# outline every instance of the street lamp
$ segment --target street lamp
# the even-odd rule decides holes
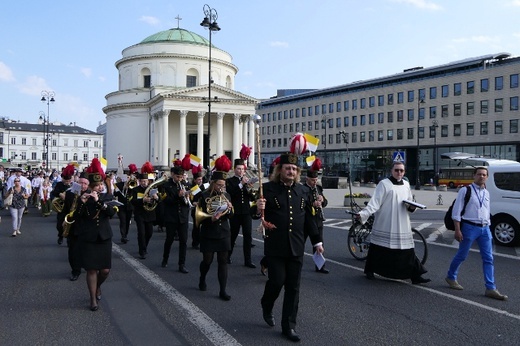
[[[204,4],[203,11],[205,16],[203,20],[200,25],[209,30],[209,41],[208,78],[208,127],[207,131],[208,135],[208,143],[204,159],[207,163],[206,167],[209,167],[211,149],[210,151],[211,136],[210,132],[211,124],[211,101],[212,103],[211,94],[211,86],[213,82],[212,78],[211,69],[212,45],[212,32],[221,30],[216,21],[218,17],[217,11],[209,6],[210,5]]]
[[[416,181],[415,190],[420,190],[421,183],[420,182],[420,152],[419,154],[420,148],[419,138],[420,120],[420,105],[424,103],[424,99],[420,97],[420,94],[418,98],[417,109],[417,152],[416,173]]]
[[[433,159],[434,175],[434,182],[436,186],[438,182],[437,165],[437,146],[436,135],[437,129],[439,126],[437,120],[433,120],[432,124],[434,139],[434,149],[433,153],[434,155]]]
[[[55,102],[54,96],[56,92],[52,91],[43,90],[41,93],[41,101],[47,103],[47,114],[40,112],[40,118],[43,122],[44,141],[43,143],[44,147],[45,165],[45,169],[48,170],[49,168],[49,142],[50,136],[49,132],[50,120],[49,122],[50,116],[50,104]]]
[[[327,134],[328,120],[327,115],[323,115],[322,119],[322,123],[324,128],[324,159],[323,174],[325,174],[327,170],[327,143],[328,141]]]

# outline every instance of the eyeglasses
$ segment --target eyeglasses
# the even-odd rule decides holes
[[[14,180],[14,182],[20,182],[20,180]]]
[[[403,173],[404,171],[404,169],[394,169],[394,173],[395,172]]]

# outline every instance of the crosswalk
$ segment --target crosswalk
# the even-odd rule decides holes
[[[333,228],[347,230],[351,227],[352,223],[352,219],[328,219],[324,221],[324,227],[328,227]],[[412,222],[412,227],[417,229],[417,230],[421,231],[433,228],[434,229],[441,226],[440,222],[439,225],[435,225],[431,223],[427,222]]]

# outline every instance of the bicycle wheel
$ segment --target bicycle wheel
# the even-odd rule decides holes
[[[428,257],[428,248],[427,243],[424,237],[417,229],[413,228],[412,229],[415,249],[415,253],[418,258],[423,266],[426,262]]]
[[[359,223],[354,223],[349,229],[347,242],[349,251],[352,256],[358,260],[365,260],[367,256],[370,242],[370,237],[371,229],[367,228],[366,226]]]

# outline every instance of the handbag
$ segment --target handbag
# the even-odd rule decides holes
[[[12,192],[10,195],[5,198],[4,203],[5,206],[11,206],[12,204],[13,196]]]

